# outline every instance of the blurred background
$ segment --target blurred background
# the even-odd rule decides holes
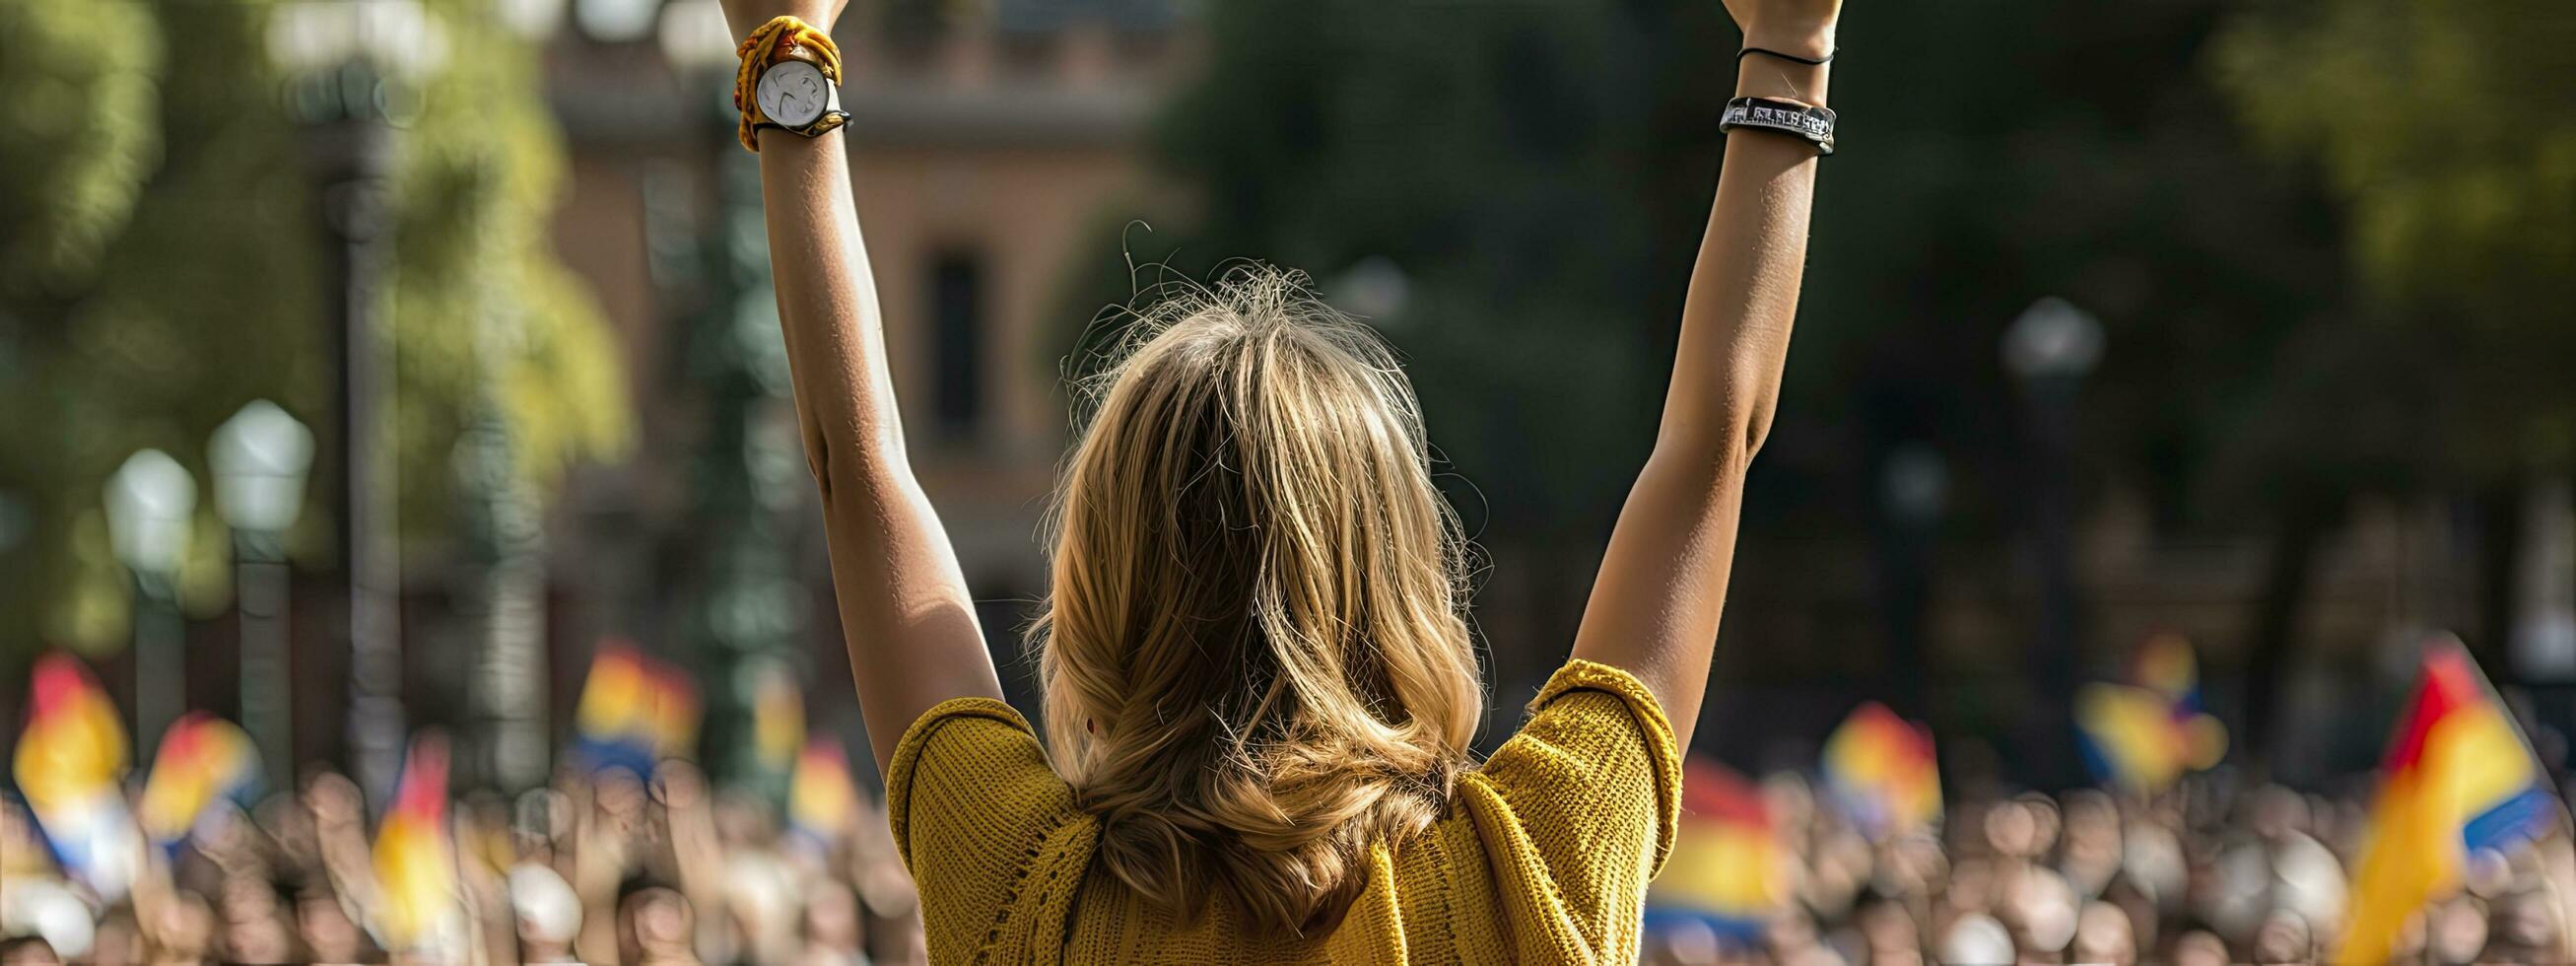
[[[366,927],[346,956],[462,949],[406,924],[383,832],[433,772],[458,809],[424,821],[492,862],[426,893],[519,899],[517,867],[548,868],[591,915],[585,958],[637,956],[673,915],[708,959],[919,955],[901,870],[886,847],[841,645],[770,292],[755,164],[733,141],[731,42],[713,0],[9,0],[0,6],[0,722],[12,760],[8,870],[65,888],[111,934],[157,949],[247,959],[230,930],[273,913],[287,958],[324,953],[330,921]],[[2279,883],[2291,834],[2353,867],[2376,771],[2450,638],[2555,795],[2576,705],[2576,10],[2558,0],[2187,0],[2109,5],[1998,0],[1980,5],[1858,4],[1844,26],[1831,103],[1849,122],[1823,176],[1783,411],[1757,469],[1695,775],[1753,774],[1798,885],[1761,891],[1762,937],[1711,948],[1875,958],[1869,909],[1900,908],[1928,951],[1981,911],[1881,880],[1897,869],[2068,867],[2082,829],[2163,828],[2200,881],[2241,838]],[[953,538],[1014,703],[1037,709],[1019,634],[1046,582],[1036,523],[1068,432],[1067,393],[1138,290],[1251,257],[1298,269],[1399,346],[1423,395],[1442,482],[1479,547],[1478,625],[1489,650],[1489,748],[1564,655],[1617,506],[1650,444],[1682,292],[1714,183],[1738,37],[1717,0],[1377,3],[1336,0],[855,0],[840,24],[854,183],[917,467]],[[1858,814],[1809,818],[1842,766],[1827,737],[1874,718],[1919,742],[1948,854],[1924,860]],[[102,782],[136,793],[166,760],[204,771],[172,841],[113,884],[42,802]],[[2241,961],[2279,908],[2325,945],[2350,915],[2262,892],[2226,916],[2192,909],[2175,885],[2121,920],[2151,960],[2197,929]],[[2126,769],[2102,683],[2152,692],[2161,770]],[[840,884],[792,923],[721,911],[793,870]],[[1996,885],[1991,920],[2023,954],[2051,945],[2016,885]],[[2113,888],[2060,871],[2069,934]],[[228,799],[265,816],[227,838],[197,819]],[[761,843],[770,864],[730,879],[717,844]],[[2484,937],[2523,892],[2470,890]],[[374,828],[374,865],[346,859]]]

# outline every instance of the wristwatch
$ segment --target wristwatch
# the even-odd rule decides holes
[[[838,89],[814,63],[799,59],[787,59],[771,64],[758,78],[753,90],[758,110],[763,119],[753,129],[776,128],[807,137],[818,136],[842,125],[850,116],[841,109]]]

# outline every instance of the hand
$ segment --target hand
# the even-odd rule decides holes
[[[732,37],[738,42],[754,29],[776,17],[784,15],[795,16],[829,33],[848,0],[722,0],[723,11]]]
[[[1745,36],[1745,46],[1764,48],[1806,57],[1823,57],[1832,52],[1836,43],[1835,37],[1842,0],[1724,0],[1728,12]]]

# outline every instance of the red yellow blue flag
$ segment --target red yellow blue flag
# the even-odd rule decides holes
[[[2140,652],[2130,684],[2096,683],[2081,688],[2074,699],[2080,748],[2097,779],[2149,796],[2167,789],[2184,774],[2214,766],[2225,754],[2228,739],[2223,725],[2202,710],[2195,662],[2189,643],[2178,635],[2167,634],[2150,641]]]
[[[827,737],[816,737],[807,742],[797,761],[790,786],[788,813],[790,832],[810,843],[827,849],[838,842],[852,825],[858,802],[844,749],[839,742]]]
[[[2389,959],[2405,920],[2428,902],[2459,886],[2467,857],[2482,849],[2504,849],[2543,832],[2552,813],[2550,793],[2531,751],[2465,649],[2451,641],[2433,645],[2424,656],[2418,680],[2382,765],[2382,775],[2352,893],[2352,914],[2334,962],[2375,964]]]
[[[384,948],[398,952],[438,946],[459,915],[456,861],[447,821],[448,750],[444,740],[433,734],[414,740],[397,783],[393,804],[379,826],[373,848],[373,862],[380,894],[373,927]]]
[[[139,819],[148,838],[165,848],[176,848],[211,806],[226,799],[247,806],[257,790],[260,771],[257,751],[246,733],[233,723],[202,712],[190,712],[170,726],[158,748],[139,806]]]
[[[1926,725],[1907,721],[1877,702],[1867,702],[1858,707],[1828,739],[1824,753],[1823,771],[1828,794],[1867,836],[1878,841],[1926,831],[1939,822],[1943,807],[1932,734]]]
[[[593,769],[624,768],[640,776],[650,776],[660,758],[685,754],[693,743],[700,710],[695,689],[678,669],[620,642],[609,642],[598,649],[576,709],[576,754]]]
[[[1659,932],[1687,922],[1700,922],[1735,948],[1756,948],[1767,920],[1781,907],[1786,895],[1787,862],[1759,789],[1734,772],[1696,757],[1684,765],[1682,814],[1672,851],[1660,875],[1650,885],[1645,904],[1645,926],[1649,932]]]
[[[17,742],[13,763],[14,778],[57,865],[108,902],[122,897],[131,885],[141,860],[141,843],[120,787],[129,763],[129,740],[112,703],[80,661],[66,654],[54,651],[39,657],[32,668],[29,718]]]
[[[806,743],[806,723],[801,689],[797,680],[783,665],[773,663],[764,666],[756,683],[752,713],[755,759],[766,774],[787,774],[796,766],[801,750]]]

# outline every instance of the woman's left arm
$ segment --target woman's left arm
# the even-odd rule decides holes
[[[1808,217],[1820,152],[1803,140],[1778,132],[1740,129],[1727,137],[1723,166],[1682,312],[1676,355],[1655,447],[1622,508],[1578,629],[1573,656],[1630,671],[1655,694],[1681,747],[1687,748],[1703,699],[1733,560],[1746,472],[1767,435],[1779,393],[1805,258]],[[1727,0],[1749,46],[1775,52],[1739,57],[1737,95],[1823,107],[1828,84],[1826,60],[1834,49],[1842,0]]]

